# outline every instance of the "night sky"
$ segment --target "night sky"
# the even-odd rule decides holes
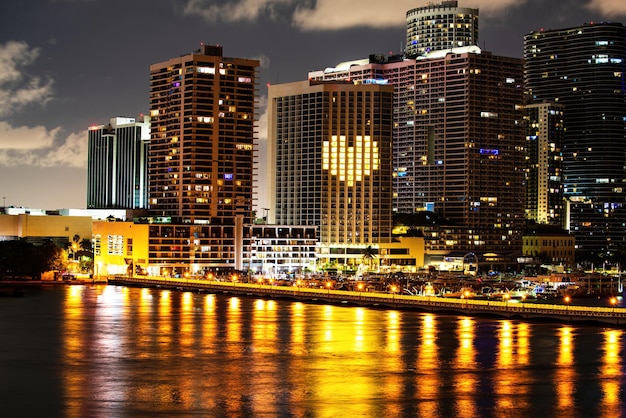
[[[265,105],[268,83],[276,84],[306,79],[309,71],[332,67],[342,61],[364,58],[371,54],[399,53],[405,42],[405,16],[407,10],[426,5],[427,1],[315,0],[7,0],[0,3],[0,193],[7,205],[41,209],[84,208],[86,204],[87,127],[107,123],[112,116],[136,117],[149,111],[149,65],[192,52],[202,43],[222,45],[226,57],[254,58],[261,60],[259,91],[260,95],[260,137],[262,146],[266,136]],[[480,8],[480,48],[498,55],[522,57],[523,34],[539,29],[559,29],[599,21],[626,22],[626,0],[459,0],[459,6]],[[265,199],[259,195],[261,207]]]

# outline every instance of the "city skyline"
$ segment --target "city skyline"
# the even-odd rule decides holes
[[[131,4],[115,1],[37,0],[26,3],[14,2],[0,6],[4,31],[0,41],[0,159],[3,174],[0,189],[4,205],[49,209],[86,207],[87,128],[92,125],[100,125],[117,116],[134,117],[148,113],[149,92],[148,83],[149,66],[205,43],[225,46],[229,55],[261,60],[259,91],[260,110],[259,139],[262,147],[266,138],[265,106],[267,95],[266,85],[304,80],[309,71],[336,65],[340,60],[364,58],[373,53],[399,53],[405,41],[406,10],[424,5],[428,2],[401,1],[381,9],[373,2],[365,2],[355,11],[348,1],[318,1],[311,9],[289,0],[262,0],[255,2],[219,2],[190,0],[183,3],[171,1],[136,1]],[[568,2],[516,1],[489,2],[459,0],[459,6],[480,8],[479,47],[504,56],[522,57],[523,35],[535,30],[564,28],[600,20],[625,21],[626,5],[620,1],[576,0]]]

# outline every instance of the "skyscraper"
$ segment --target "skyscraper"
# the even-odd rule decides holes
[[[524,222],[524,152],[522,60],[492,55],[474,46],[433,52],[416,59],[400,59],[384,60],[372,56],[368,62],[343,63],[334,68],[309,73],[309,78],[324,80],[361,80],[367,83],[391,84],[395,87],[393,147],[394,175],[394,211],[408,213],[430,210],[468,229],[465,236],[447,247],[455,251],[512,255],[521,251],[521,234]]]
[[[542,224],[563,225],[565,211],[563,197],[563,175],[562,171],[563,161],[562,152],[564,131],[563,116],[563,106],[551,103],[540,103],[526,106],[527,127],[526,146],[527,175],[526,180],[526,218]]]
[[[91,209],[103,208],[147,209],[148,183],[147,174],[148,146],[150,138],[150,118],[142,117],[137,121],[133,118],[116,117],[111,119],[109,124],[90,127],[88,131],[87,207]]]
[[[150,228],[150,261],[171,274],[197,272],[206,269],[239,269],[243,268],[244,225],[252,222],[253,176],[253,143],[255,135],[256,117],[255,101],[259,60],[224,57],[220,46],[203,45],[197,51],[150,66],[150,114],[152,119],[151,140],[149,151],[149,205],[154,221]]]
[[[342,82],[325,82],[303,81],[269,86],[269,132],[268,139],[271,159],[275,164],[271,173],[275,217],[278,224],[319,226],[320,232],[321,257],[333,257],[342,258],[340,252],[351,246],[358,249],[352,256],[361,259],[361,247],[391,242],[392,216],[392,115],[393,87]],[[343,259],[350,258],[350,254],[343,252]]]
[[[458,7],[458,1],[443,1],[438,4],[430,3],[426,6],[410,9],[406,14],[407,33],[406,48],[406,54],[413,57],[421,56],[433,51],[478,45],[478,9]]]
[[[152,135],[149,166],[150,188],[149,197],[150,209],[154,215],[171,217],[180,223],[215,224],[233,224],[235,217],[242,216],[244,223],[251,223],[252,209],[253,142],[255,131],[255,100],[258,60],[224,57],[220,46],[202,45],[200,50],[150,66],[150,113],[152,120]]]
[[[578,27],[529,33],[524,38],[525,80],[530,103],[554,102],[563,106],[565,129],[563,151],[564,195],[569,202],[569,228],[575,235],[578,250],[584,253],[592,253],[604,257],[626,247],[626,90],[626,30],[621,23],[588,23]]]

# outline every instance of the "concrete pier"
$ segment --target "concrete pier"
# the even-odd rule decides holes
[[[108,284],[171,289],[185,291],[202,291],[212,293],[228,293],[238,295],[268,298],[282,298],[310,302],[353,305],[399,309],[409,309],[426,312],[451,313],[476,316],[493,316],[514,319],[535,320],[572,323],[593,323],[617,326],[626,326],[626,308],[581,306],[564,304],[550,304],[515,301],[498,301],[475,299],[459,299],[430,296],[416,296],[387,293],[349,291],[291,286],[275,286],[267,284],[257,284],[234,282],[224,282],[178,278],[129,277],[118,276],[109,278]]]

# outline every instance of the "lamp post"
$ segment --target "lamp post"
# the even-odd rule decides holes
[[[571,300],[570,296],[568,295],[567,294],[564,298],[564,301],[566,305],[566,313],[569,314],[569,304]]]
[[[392,302],[395,302],[395,293],[396,293],[398,289],[395,285],[391,287],[392,295]]]

